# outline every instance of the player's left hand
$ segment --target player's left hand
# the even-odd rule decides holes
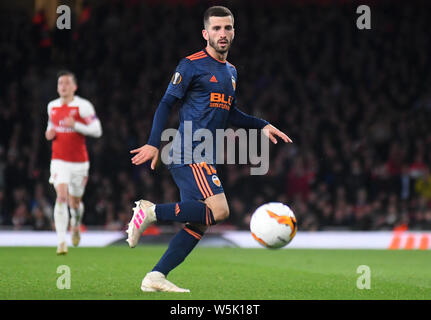
[[[69,116],[67,117],[63,120],[64,122],[64,126],[71,128],[73,128],[75,124],[75,121],[73,117]]]
[[[277,144],[277,141],[276,136],[280,138],[286,143],[293,143],[293,141],[285,134],[270,124],[268,124],[262,129],[264,134],[275,144]]]

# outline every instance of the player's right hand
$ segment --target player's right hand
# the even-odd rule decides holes
[[[138,153],[131,159],[133,164],[138,165],[142,164],[149,160],[153,160],[151,162],[151,169],[154,170],[155,168],[156,163],[158,159],[159,150],[155,147],[147,144],[137,149],[132,150],[129,152],[133,154]]]
[[[54,139],[56,135],[56,132],[54,128],[53,128],[49,130],[48,129],[45,133],[45,136],[48,141]]]

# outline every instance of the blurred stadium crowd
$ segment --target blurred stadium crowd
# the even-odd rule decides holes
[[[159,163],[154,173],[147,166],[133,167],[129,150],[147,143],[154,112],[180,59],[203,48],[205,44],[201,36],[202,14],[209,4],[226,4],[235,14],[236,37],[228,59],[237,67],[239,78],[237,86],[238,106],[244,111],[266,119],[289,135],[295,142],[290,145],[271,145],[270,170],[266,176],[249,176],[249,165],[219,165],[217,169],[230,204],[231,216],[222,226],[234,228],[247,228],[251,211],[266,202],[280,201],[290,205],[296,213],[300,230],[390,230],[394,228],[431,229],[431,129],[431,76],[429,24],[431,10],[413,2],[394,5],[376,4],[372,9],[372,29],[361,31],[356,28],[356,7],[346,4],[329,6],[276,1],[262,3],[258,1],[209,2],[197,1],[133,1],[105,1],[101,4],[85,4],[80,14],[73,17],[71,31],[47,27],[43,11],[30,16],[25,12],[2,12],[0,22],[0,55],[3,67],[0,77],[0,225],[41,230],[51,229],[55,192],[49,183],[50,144],[43,138],[47,120],[46,104],[56,97],[56,71],[65,68],[75,71],[78,79],[78,94],[92,101],[103,126],[104,134],[101,139],[87,139],[91,161],[90,177],[84,200],[86,208],[84,225],[120,231],[130,218],[133,201],[142,197],[157,203],[179,201],[178,191],[165,166]],[[177,111],[169,120],[169,127],[177,128]]]

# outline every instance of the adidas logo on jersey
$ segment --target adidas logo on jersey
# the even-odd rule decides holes
[[[217,83],[218,81],[214,75],[213,75],[210,80],[210,82]]]

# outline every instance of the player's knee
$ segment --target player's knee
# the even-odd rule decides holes
[[[60,184],[55,187],[56,191],[56,202],[63,203],[67,203],[68,201],[68,189],[66,184]]]
[[[61,203],[67,203],[67,196],[68,195],[58,194],[56,198],[56,202]]]
[[[79,207],[80,201],[81,200],[74,197],[69,197],[69,206],[74,209],[78,209]]]
[[[226,203],[226,205],[219,207],[214,210],[213,211],[213,215],[216,222],[220,222],[225,220],[229,217],[230,211],[229,213],[229,208]]]

